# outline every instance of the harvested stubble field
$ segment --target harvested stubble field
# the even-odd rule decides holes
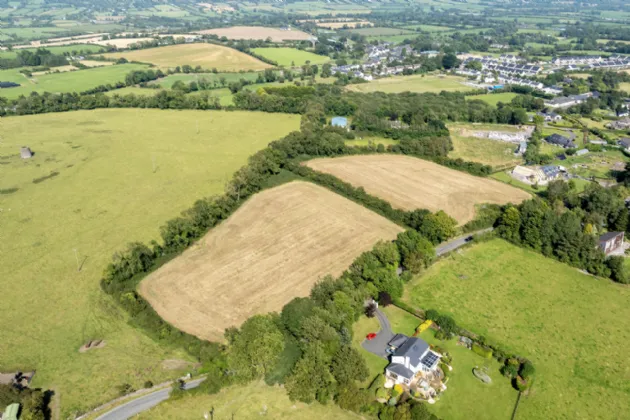
[[[190,65],[194,67],[198,65],[206,69],[215,68],[220,71],[259,70],[265,69],[271,66],[251,56],[231,48],[213,44],[201,43],[182,44],[117,53],[106,54],[105,58],[116,59],[123,57],[129,60],[150,63],[163,68],[173,68],[184,65]]]
[[[432,211],[443,210],[462,224],[474,219],[475,205],[483,203],[505,204],[510,202],[518,203],[531,197],[526,192],[490,179],[477,177],[427,161],[413,157],[397,155],[364,155],[333,158],[314,159],[305,163],[312,169],[333,175],[356,186],[363,187],[367,192],[390,202],[393,206],[407,210],[425,208]]]
[[[222,341],[225,328],[238,325],[254,314],[280,310],[282,306],[295,297],[308,295],[313,285],[326,274],[339,275],[361,253],[370,249],[378,240],[392,240],[403,229],[388,220],[359,205],[317,185],[300,181],[288,183],[256,194],[227,220],[212,230],[198,243],[142,281],[139,290],[163,319],[185,331],[205,339]]]
[[[195,33],[202,34],[213,34],[221,37],[225,36],[229,39],[257,39],[264,40],[270,37],[273,42],[281,42],[285,40],[307,40],[314,37],[312,35],[298,30],[282,30],[275,28],[256,26],[236,26],[232,27],[212,29],[199,31]]]
[[[117,385],[128,383],[138,390],[147,379],[157,383],[179,375],[162,369],[162,360],[188,358],[180,349],[164,348],[141,332],[127,324],[128,316],[99,286],[99,280],[113,253],[124,248],[127,242],[159,239],[159,226],[190,206],[198,198],[223,192],[226,180],[258,150],[299,127],[299,116],[236,111],[232,112],[178,110],[101,109],[3,118],[0,126],[0,210],[0,270],[1,310],[0,369],[37,369],[32,387],[54,388],[61,401],[61,419],[74,418],[73,414],[117,397]],[[105,339],[108,346],[83,353],[77,350],[92,339]],[[21,160],[20,149],[24,144],[30,146],[35,154],[31,159]]]

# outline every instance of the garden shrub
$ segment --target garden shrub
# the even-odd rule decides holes
[[[397,384],[393,387],[392,392],[392,398],[395,398],[399,396],[403,393],[403,389],[402,385],[398,384]]]
[[[377,393],[378,389],[382,388],[385,383],[385,376],[382,374],[378,374],[373,380],[368,389],[371,393],[375,395]]]
[[[473,343],[472,347],[472,351],[481,356],[488,359],[492,358],[493,353],[491,349],[483,347],[476,343]]]
[[[521,365],[518,373],[522,378],[527,379],[534,375],[535,371],[535,369],[533,365],[530,361],[526,360]]]
[[[528,389],[530,385],[530,381],[519,376],[517,376],[513,381],[514,386],[518,391],[522,392]]]
[[[505,364],[505,365],[501,367],[500,371],[503,376],[511,378],[515,378],[518,374],[518,367],[514,365],[510,364]]]
[[[398,399],[395,397],[391,397],[388,401],[387,405],[394,407],[392,406],[396,406]]]
[[[377,389],[375,395],[377,399],[388,399],[389,397],[389,392],[386,388],[382,387],[381,387]]]
[[[450,372],[449,368],[446,364],[441,362],[439,365],[439,368],[443,371],[444,377],[445,378],[447,378],[450,374]]]
[[[428,329],[433,323],[433,321],[429,319],[428,319],[422,323],[416,330],[417,333],[421,333]]]

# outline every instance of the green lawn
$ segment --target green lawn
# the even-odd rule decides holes
[[[134,70],[139,70],[146,69],[148,66],[137,64],[124,64],[60,73],[56,73],[39,76],[35,76],[31,79],[27,79],[26,77],[19,73],[17,69],[5,70],[0,71],[0,80],[5,81],[13,81],[22,85],[18,87],[5,89],[0,90],[0,95],[13,100],[21,95],[27,96],[32,92],[45,93],[43,92],[57,93],[80,92],[102,85],[115,83],[120,81],[124,81],[127,74]]]
[[[253,52],[277,63],[281,66],[289,67],[296,66],[303,66],[307,61],[311,64],[320,64],[327,63],[331,59],[328,57],[319,55],[309,52],[292,48],[280,47],[282,48],[252,48]]]
[[[519,95],[511,92],[504,92],[502,93],[497,93],[485,94],[481,95],[467,96],[467,100],[481,100],[491,105],[496,106],[498,102],[509,103],[515,97]]]
[[[236,385],[222,390],[219,394],[213,395],[202,394],[186,396],[179,400],[165,402],[150,410],[145,412],[134,418],[138,420],[203,419],[205,413],[214,408],[214,419],[221,420],[231,418],[241,420],[265,418],[274,419],[309,420],[315,419],[326,420],[338,420],[361,419],[362,417],[351,412],[343,410],[332,402],[327,405],[322,405],[316,402],[309,405],[295,401],[291,401],[286,394],[286,389],[277,386],[271,387],[262,382],[254,382],[244,385]]]
[[[528,397],[522,398],[516,419],[619,419],[630,413],[630,369],[625,348],[630,336],[627,321],[630,316],[630,291],[628,287],[580,273],[577,269],[497,239],[450,255],[433,266],[423,275],[414,279],[406,288],[405,300],[413,306],[426,309],[433,308],[451,315],[462,326],[484,336],[508,350],[531,359],[536,367],[536,380]],[[454,411],[451,418],[469,418],[469,410]]]
[[[442,347],[451,354],[453,358],[451,376],[447,385],[448,389],[444,393],[439,401],[434,405],[430,406],[431,411],[443,419],[456,419],[460,418],[475,419],[509,419],[518,393],[512,388],[508,380],[502,377],[499,372],[500,364],[493,360],[489,361],[482,358],[464,347],[458,346],[455,339],[447,341],[440,341],[435,338],[433,330],[426,330],[419,336],[430,344]],[[360,348],[360,344],[369,332],[378,332],[380,323],[374,318],[370,319],[362,316],[353,329],[355,346],[358,346],[370,369],[370,380],[366,381],[368,385],[375,375],[383,372],[385,367],[389,362]],[[381,309],[388,318],[395,333],[402,333],[409,336],[413,335],[417,327],[421,324],[422,320],[394,306],[389,306]],[[473,367],[487,365],[489,369],[489,373],[494,382],[489,385],[484,385],[471,374]]]
[[[398,76],[381,78],[368,83],[355,84],[347,86],[347,90],[367,93],[378,91],[388,93],[415,92],[417,93],[430,92],[438,93],[442,91],[469,91],[473,88],[462,84],[466,79],[457,76],[443,75],[412,75],[410,76]]]
[[[37,369],[33,387],[54,388],[62,403],[62,419],[77,411],[83,411],[115,397],[115,386],[127,382],[138,388],[149,378],[155,383],[181,373],[164,370],[160,362],[166,359],[187,358],[180,350],[163,348],[127,324],[127,316],[99,287],[100,277],[111,256],[131,241],[148,242],[159,237],[159,226],[192,205],[195,199],[222,192],[226,182],[250,155],[291,131],[299,129],[299,115],[267,114],[259,112],[169,111],[134,109],[106,109],[3,118],[0,123],[2,139],[0,143],[0,190],[18,189],[14,192],[0,194],[0,253],[0,287],[3,305],[0,321],[0,365],[3,371]],[[79,353],[78,348],[89,339],[106,339],[106,348]],[[29,160],[20,159],[19,152],[22,145],[29,145],[36,155]],[[82,269],[77,272],[77,259]]]

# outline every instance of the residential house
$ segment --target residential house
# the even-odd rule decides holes
[[[561,168],[559,166],[551,165],[547,165],[540,168],[544,176],[543,181],[550,181],[556,179],[560,176],[561,172]]]
[[[610,254],[621,249],[623,245],[625,232],[621,231],[622,232],[609,232],[604,234],[599,237],[599,245],[606,255]]]
[[[536,114],[544,118],[545,122],[557,122],[562,120],[562,116],[554,112],[548,112],[550,113],[544,112],[539,112]]]
[[[576,146],[573,142],[573,141],[568,138],[558,134],[553,134],[545,138],[545,141],[549,143],[550,144],[556,145],[565,148],[575,148]]]
[[[617,142],[619,146],[627,152],[630,152],[630,138],[622,138]]]
[[[430,345],[418,337],[409,337],[400,345],[395,350],[391,357],[391,362],[385,369],[386,377],[393,380],[397,384],[404,384],[409,385],[418,372],[431,372],[436,371],[441,355],[430,350]]]

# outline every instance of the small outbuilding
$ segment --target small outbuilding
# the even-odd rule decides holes
[[[30,148],[26,146],[22,146],[21,149],[20,154],[22,159],[30,159],[33,155],[33,154]]]
[[[12,403],[7,406],[2,416],[2,420],[18,420],[18,415],[20,407],[20,403]]]
[[[624,241],[625,232],[621,231],[622,232],[608,232],[604,234],[599,237],[599,245],[606,255],[608,255],[618,250],[622,249]]]
[[[347,129],[348,127],[348,122],[347,118],[338,116],[334,117],[333,117],[331,121],[331,125],[334,127],[339,127]]]

